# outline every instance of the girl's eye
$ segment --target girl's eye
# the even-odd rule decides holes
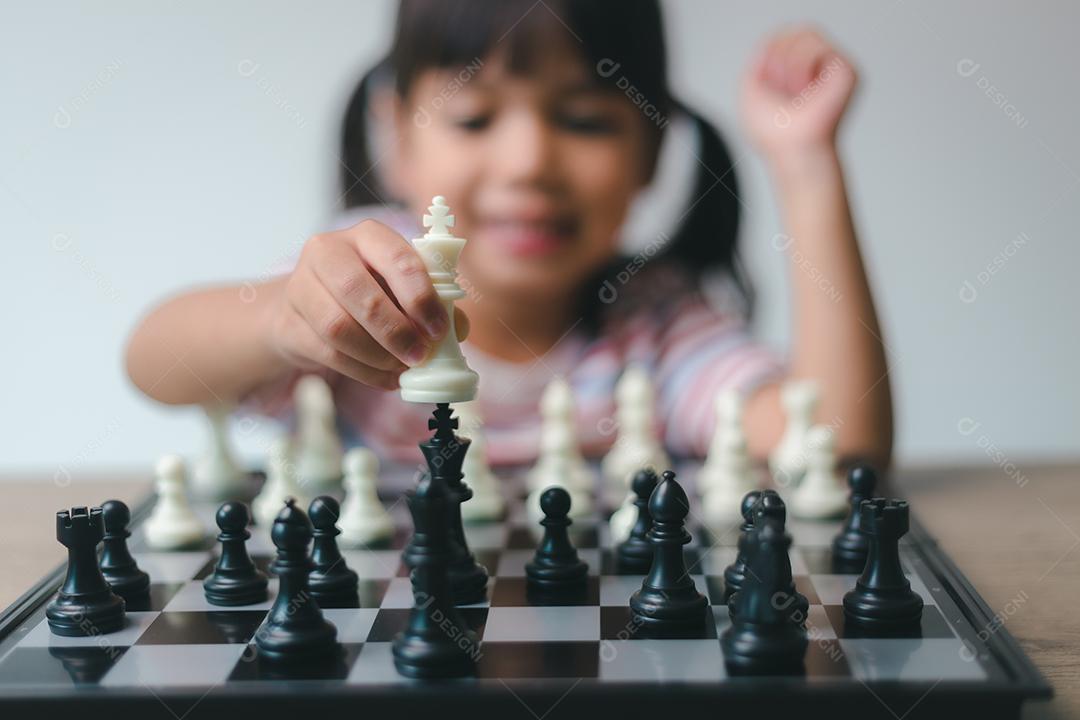
[[[584,134],[610,134],[617,130],[617,123],[607,115],[583,113],[562,113],[556,117],[557,123],[569,131]]]
[[[460,129],[470,132],[477,132],[486,128],[490,123],[490,116],[486,115],[472,115],[470,116],[462,116],[454,119],[453,124]]]

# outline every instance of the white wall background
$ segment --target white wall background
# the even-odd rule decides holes
[[[0,469],[76,473],[99,467],[147,467],[162,451],[194,452],[203,441],[195,412],[157,407],[134,392],[122,372],[121,347],[136,318],[156,297],[191,284],[258,276],[323,225],[336,207],[337,130],[344,103],[358,75],[387,47],[394,8],[391,2],[76,2],[47,1],[9,6],[0,27],[0,225],[4,242],[0,414]],[[949,461],[1016,463],[1080,456],[1080,397],[1076,274],[1080,259],[1074,210],[1080,197],[1080,106],[1074,78],[1080,63],[1080,5],[1065,2],[989,3],[918,0],[872,3],[813,0],[760,3],[680,0],[667,5],[675,88],[726,128],[739,156],[749,151],[735,121],[738,78],[757,40],[780,24],[812,19],[845,48],[861,67],[861,89],[842,134],[851,196],[891,355],[898,417],[898,458],[907,464]],[[768,241],[781,230],[763,166],[749,154],[738,165],[750,211],[742,241],[760,292],[759,331],[778,346],[787,341],[786,259]],[[246,454],[257,454],[266,439],[257,433],[243,441]],[[965,281],[978,293],[973,303],[960,299]],[[968,418],[979,426],[965,435],[957,423]],[[1005,100],[988,97],[988,84]]]

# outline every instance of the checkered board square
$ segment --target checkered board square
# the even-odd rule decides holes
[[[903,542],[900,555],[913,587],[926,601],[920,630],[905,637],[872,637],[847,626],[841,606],[843,594],[854,586],[856,575],[832,573],[829,546],[838,524],[791,521],[788,528],[794,540],[791,559],[796,585],[811,603],[806,626],[810,639],[804,674],[796,678],[730,678],[719,639],[731,622],[724,601],[723,569],[735,559],[738,528],[713,533],[696,524],[690,527],[694,540],[684,550],[688,571],[711,604],[700,631],[681,638],[649,638],[634,621],[628,607],[629,596],[641,585],[642,576],[621,573],[615,564],[608,529],[600,515],[575,522],[570,535],[590,568],[585,591],[574,598],[541,601],[526,592],[525,568],[539,537],[517,508],[506,522],[466,527],[471,547],[491,574],[485,601],[462,608],[463,619],[480,640],[476,677],[437,685],[448,689],[461,684],[517,695],[526,691],[559,697],[572,683],[576,694],[624,688],[668,698],[675,687],[719,694],[741,682],[796,683],[802,688],[909,684],[913,690],[943,683],[967,690],[988,689],[1008,678],[1008,670],[985,646],[950,592],[928,567],[915,542]],[[151,598],[144,608],[130,608],[123,631],[87,639],[53,636],[44,618],[44,600],[0,645],[0,697],[32,691],[125,697],[149,693],[157,697],[233,691],[255,697],[285,681],[294,693],[360,695],[416,685],[394,671],[390,643],[406,622],[414,599],[400,553],[410,533],[408,519],[397,506],[394,513],[402,527],[384,548],[344,548],[345,561],[360,575],[360,607],[324,610],[337,629],[342,653],[326,665],[286,669],[263,662],[253,643],[278,587],[272,578],[269,601],[250,606],[218,607],[206,603],[202,584],[216,561],[216,547],[174,553],[147,551],[137,531],[131,543],[137,560],[153,579]],[[272,559],[268,533],[260,527],[249,544],[255,562],[265,569]],[[211,538],[212,507],[201,508]]]

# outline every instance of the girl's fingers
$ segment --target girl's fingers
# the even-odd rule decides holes
[[[350,242],[342,241],[342,237],[330,237],[313,253],[311,263],[313,271],[321,283],[348,314],[360,324],[374,340],[406,365],[416,365],[428,356],[430,348],[418,329],[387,294]]]
[[[425,331],[431,341],[441,339],[448,327],[448,318],[435,290],[426,266],[413,246],[393,230],[375,221],[365,221],[346,231],[352,238],[356,249],[370,269],[385,282],[395,300],[409,318]]]
[[[297,357],[292,357],[293,361],[302,366],[313,363],[318,366],[327,367],[343,375],[363,384],[387,390],[397,390],[399,372],[393,372],[371,367],[340,351],[323,341],[302,315],[293,311],[286,320],[285,332],[292,338],[292,346]]]
[[[813,80],[823,65],[826,58],[831,51],[830,47],[815,31],[807,30],[796,34],[791,43],[786,49],[784,62],[786,69],[785,75],[787,92],[791,95],[796,95],[803,91]]]

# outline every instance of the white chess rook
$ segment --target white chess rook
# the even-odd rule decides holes
[[[424,226],[431,229],[421,238],[414,239],[412,243],[423,261],[448,317],[449,327],[446,335],[424,364],[406,370],[400,377],[401,398],[406,401],[420,403],[446,403],[467,401],[475,398],[478,384],[478,374],[467,366],[458,342],[454,321],[454,302],[466,296],[456,281],[456,270],[460,254],[467,240],[451,235],[449,228],[454,225],[454,217],[442,196],[436,196],[423,219]]]

